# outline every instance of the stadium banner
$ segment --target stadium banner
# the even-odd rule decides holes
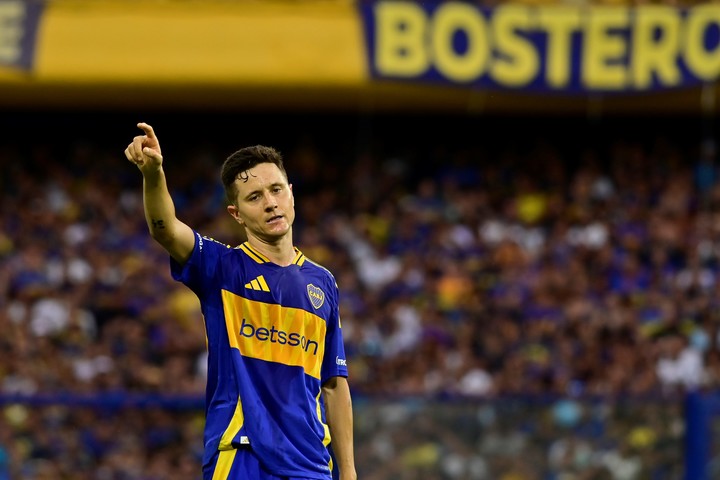
[[[44,5],[42,2],[30,0],[0,0],[0,68],[7,68],[22,71],[30,71],[33,65],[38,27]]]
[[[0,0],[0,18],[4,7],[7,19],[0,26],[0,36],[6,44],[19,35],[21,25],[24,29],[22,38],[37,40],[35,61],[32,65],[32,81],[34,85],[51,84],[135,85],[143,84],[185,86],[190,85],[296,85],[357,84],[366,78],[361,23],[355,6],[341,2],[290,2],[269,0],[261,2],[230,2],[223,0],[198,0],[145,2],[66,0],[46,3],[38,31],[29,29],[30,19],[39,14],[33,0]],[[0,75],[0,81],[23,82],[22,78]],[[23,57],[15,57],[18,64],[30,57],[23,51]]]
[[[692,86],[717,80],[720,76],[720,4],[705,4],[683,8],[662,5],[620,6],[570,6],[554,5],[530,6],[508,3],[490,8],[460,1],[428,2],[369,0],[359,4],[364,29],[369,71],[372,79],[546,92],[605,92],[650,91]]]

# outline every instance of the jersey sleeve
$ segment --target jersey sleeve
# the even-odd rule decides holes
[[[207,290],[212,285],[220,264],[220,260],[222,253],[228,249],[228,246],[207,237],[202,236],[197,232],[195,232],[195,246],[187,262],[180,264],[170,256],[170,264],[171,274],[174,280],[181,282],[191,289],[201,299]]]
[[[323,384],[329,379],[337,376],[348,377],[347,361],[345,353],[340,319],[339,314],[338,289],[336,283],[331,291],[333,292],[333,306],[331,315],[328,319],[327,324],[325,343],[325,354],[321,369],[321,383]]]

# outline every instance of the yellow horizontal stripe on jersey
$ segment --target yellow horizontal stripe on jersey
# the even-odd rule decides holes
[[[294,366],[302,367],[307,374],[319,379],[324,351],[324,342],[327,325],[321,317],[304,310],[250,300],[223,289],[222,294],[223,305],[230,346],[239,350],[242,356]]]

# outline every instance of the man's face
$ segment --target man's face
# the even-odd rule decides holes
[[[240,225],[244,226],[249,237],[253,236],[268,241],[273,241],[285,235],[289,232],[295,217],[292,187],[278,167],[271,163],[261,163],[250,169],[239,174],[235,181],[235,186],[237,190],[235,205],[228,206],[228,211]]]

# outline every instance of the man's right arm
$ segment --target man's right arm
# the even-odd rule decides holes
[[[163,160],[159,142],[151,126],[140,122],[137,126],[143,130],[145,134],[136,136],[125,151],[126,158],[139,168],[143,175],[143,200],[145,217],[151,235],[178,263],[183,264],[188,260],[194,248],[195,239],[194,233],[190,227],[177,219],[174,205],[167,186],[165,175],[162,165]]]
[[[151,236],[169,253],[174,260],[181,264],[185,264],[193,252],[195,241],[195,235],[191,228],[176,217],[174,204],[168,190],[163,169],[161,167],[156,173],[143,175],[143,200],[145,216]]]

